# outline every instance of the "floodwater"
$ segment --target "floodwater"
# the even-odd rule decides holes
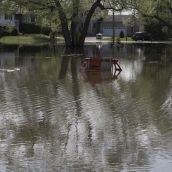
[[[68,55],[64,48],[59,46],[55,47],[49,46],[36,47],[32,46],[0,46],[0,172],[101,172],[168,172],[172,172],[172,45],[168,44],[130,44],[119,47],[114,47],[102,44],[95,46],[86,46],[83,54],[76,54]],[[97,70],[90,70],[83,66],[84,57],[97,57],[103,59],[108,59],[114,57],[118,58],[122,71],[114,71],[114,66],[110,63],[104,60],[101,61],[101,67]]]

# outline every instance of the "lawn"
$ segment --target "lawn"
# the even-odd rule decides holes
[[[50,41],[50,37],[45,35],[39,34],[32,34],[30,35],[11,36],[5,36],[1,38],[0,39],[0,43],[7,44],[13,44],[22,45],[20,44],[25,45],[41,44],[49,43]],[[62,38],[58,38],[59,41],[59,39],[62,40]]]

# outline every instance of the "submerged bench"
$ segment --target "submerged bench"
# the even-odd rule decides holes
[[[83,67],[87,70],[92,70],[90,69],[95,70],[101,70],[101,63],[104,62],[113,63],[111,64],[115,65],[115,70],[117,70],[122,71],[122,70],[118,63],[118,60],[114,58],[107,58],[91,57],[87,57],[89,58],[84,58],[81,63],[82,64],[82,68]]]

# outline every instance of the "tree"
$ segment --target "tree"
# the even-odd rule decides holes
[[[153,34],[158,35],[157,33],[164,35],[166,35],[172,31],[172,19],[171,21],[172,15],[172,1],[170,0],[135,0],[133,4],[133,8],[137,9],[138,13],[143,17],[144,24],[145,22],[146,29],[150,29],[150,32],[151,30]],[[158,30],[159,28],[159,32]]]
[[[124,34],[123,30],[121,30],[119,36],[120,38],[124,38]]]
[[[134,20],[136,20],[135,17],[136,16],[132,16],[123,20],[123,23],[126,28],[127,31],[126,36],[128,36],[128,28],[132,28],[132,33],[134,33],[134,28],[135,24]]]
[[[57,18],[60,23],[63,36],[64,36],[65,42],[66,47],[82,47],[84,44],[85,38],[87,34],[88,29],[91,18],[95,15],[95,10],[98,14],[101,10],[107,10],[112,9],[116,11],[120,11],[125,8],[126,8],[128,0],[74,0],[41,0],[43,1],[35,0],[2,0],[0,5],[1,5],[5,6],[6,4],[11,5],[7,7],[14,10],[18,11],[17,10],[19,7],[23,9],[24,12],[28,11],[28,12],[32,11],[32,13],[38,14],[45,14],[45,10],[48,14],[52,15],[52,20],[53,18]]]
[[[166,26],[157,20],[153,18],[145,18],[144,16],[143,22],[144,20],[144,25],[145,31],[150,32],[148,33],[152,33],[151,34],[152,39],[157,40],[167,40],[170,36],[170,29]]]

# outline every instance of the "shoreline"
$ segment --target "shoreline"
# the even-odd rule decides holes
[[[5,36],[0,38],[0,44],[5,45],[39,45],[50,44],[51,42],[49,36],[43,35],[21,35],[17,36]],[[100,40],[101,39],[96,39],[96,37],[86,37],[84,46],[85,45],[89,45],[106,44],[111,44],[113,43],[111,39],[110,41],[110,37],[104,37],[104,38]],[[131,40],[125,41],[127,40],[121,40],[120,43],[123,44],[172,44],[172,40],[166,41],[137,41]],[[64,44],[64,38],[62,37],[56,37],[56,40],[53,42],[56,44]],[[115,45],[118,43],[114,42],[114,46]]]

